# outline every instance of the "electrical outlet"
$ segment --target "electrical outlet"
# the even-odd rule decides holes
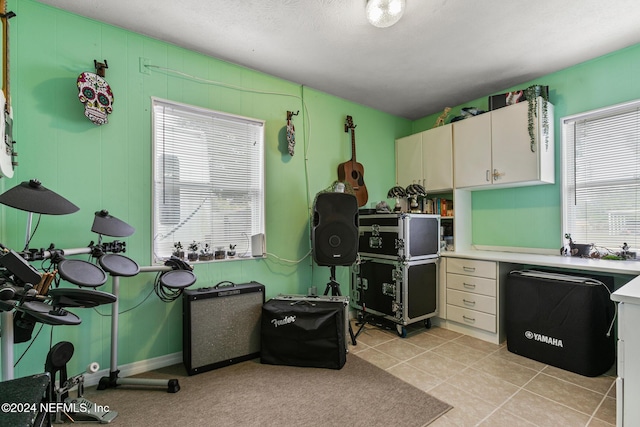
[[[150,74],[150,71],[148,67],[149,63],[149,59],[147,58],[140,57],[139,60],[139,69],[140,73],[146,74]]]

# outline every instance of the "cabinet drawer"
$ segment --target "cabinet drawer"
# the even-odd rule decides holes
[[[457,306],[495,315],[496,313],[496,299],[492,297],[454,290],[449,288],[447,291],[447,304],[451,304]]]
[[[484,261],[456,258],[449,258],[447,261],[447,272],[488,278],[493,279],[497,279],[496,268],[496,263],[491,261]]]
[[[496,333],[496,316],[469,309],[463,308],[453,305],[447,304],[447,319],[453,321],[469,326],[488,331],[492,333]]]
[[[496,290],[497,284],[496,280],[479,277],[468,276],[457,274],[448,273],[446,283],[447,289],[453,289],[466,292],[470,292],[478,294],[485,295],[492,297],[496,297]]]

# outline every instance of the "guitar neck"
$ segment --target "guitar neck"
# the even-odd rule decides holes
[[[5,110],[8,114],[10,111],[9,70],[9,19],[15,16],[15,13],[6,11],[6,0],[0,0],[0,21],[2,22],[3,32],[3,41],[2,45],[3,47],[2,68],[3,72],[2,89],[4,93],[6,102],[5,105]]]
[[[351,131],[351,136],[352,154],[352,162],[355,163],[356,161],[356,154],[355,135],[355,129],[352,128]]]

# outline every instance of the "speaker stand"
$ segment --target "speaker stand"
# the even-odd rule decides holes
[[[335,280],[336,270],[335,264],[330,267],[330,280],[327,284],[324,293],[325,296],[331,292],[331,296],[342,296],[340,289],[340,284]],[[348,327],[349,334],[351,339],[352,345],[356,346],[357,344],[356,340],[356,336],[353,331],[351,324],[350,319],[347,319]]]

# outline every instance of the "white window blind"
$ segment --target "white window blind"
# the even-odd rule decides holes
[[[570,233],[575,243],[593,244],[618,251],[625,242],[631,248],[637,250],[640,246],[640,100],[565,118],[563,122],[564,170],[564,233]]]
[[[165,259],[171,255],[177,242],[181,243],[186,254],[191,243],[196,242],[201,249],[207,243],[213,252],[218,246],[226,249],[235,244],[238,257],[251,252],[251,235],[264,233],[264,121],[237,116],[153,98],[153,192],[153,250],[154,260]]]

